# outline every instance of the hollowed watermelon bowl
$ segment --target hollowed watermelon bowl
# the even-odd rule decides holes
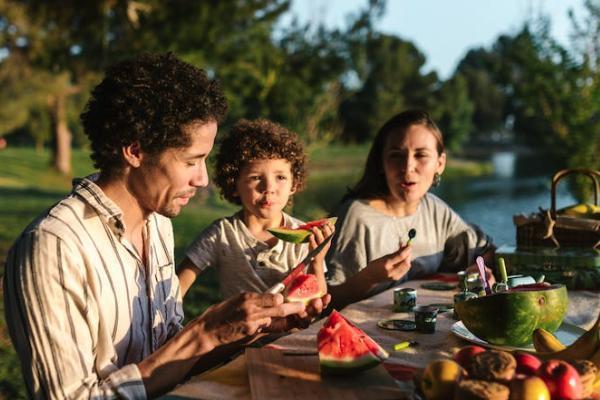
[[[494,345],[517,346],[525,346],[531,343],[533,331],[537,328],[542,328],[550,332],[556,331],[560,326],[567,311],[568,301],[567,290],[565,286],[560,284],[551,285],[545,284],[531,284],[514,287],[505,292],[501,292],[456,303],[455,310],[467,329],[476,336]]]

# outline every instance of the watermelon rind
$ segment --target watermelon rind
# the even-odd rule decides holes
[[[334,310],[317,335],[319,353],[319,359],[322,373],[332,375],[352,374],[372,368],[376,366],[389,357],[388,353],[364,332],[354,325],[339,313]],[[344,356],[343,352],[348,352],[348,355]]]
[[[564,285],[555,284],[545,288],[500,292],[455,303],[455,310],[467,329],[477,337],[495,345],[512,346],[519,347],[531,344],[533,331],[538,328],[542,328],[550,332],[556,331],[561,324],[567,311],[568,301],[567,289]]]
[[[356,373],[375,367],[388,357],[385,351],[386,357],[378,357],[371,353],[359,358],[353,358],[349,357],[344,359],[336,358],[329,358],[324,356],[319,358],[320,362],[321,372],[330,375],[342,375]]]
[[[308,230],[300,229],[295,229],[280,227],[282,228],[271,228],[267,229],[272,235],[283,241],[298,244],[307,242],[309,237],[312,232]]]
[[[309,238],[312,233],[310,229],[282,227],[277,228],[271,228],[267,229],[271,234],[279,239],[284,241],[298,244],[308,242]],[[321,219],[322,220],[309,221],[301,226],[309,226],[313,225],[318,226],[324,224],[329,221],[334,225],[337,220],[336,216],[331,218]]]

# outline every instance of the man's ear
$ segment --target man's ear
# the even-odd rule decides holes
[[[122,153],[125,161],[127,165],[134,168],[138,168],[141,164],[144,155],[139,142],[137,141],[127,146],[122,147]]]

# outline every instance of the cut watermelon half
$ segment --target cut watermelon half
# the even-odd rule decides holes
[[[286,302],[301,302],[306,305],[313,299],[322,297],[317,278],[314,274],[301,274],[293,280],[285,290],[284,295]]]
[[[317,338],[320,364],[322,373],[336,375],[354,373],[374,367],[389,357],[388,353],[364,332],[349,321],[341,314],[334,310],[324,325],[318,333]]]
[[[272,235],[284,241],[295,243],[302,243],[307,242],[309,237],[311,234],[311,228],[321,226],[330,221],[333,225],[337,221],[337,217],[332,217],[308,222],[303,224],[296,228],[281,227],[277,228],[271,228],[267,229]]]

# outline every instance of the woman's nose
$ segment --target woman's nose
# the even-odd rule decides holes
[[[416,159],[412,156],[408,156],[406,159],[405,165],[406,171],[414,171],[416,168],[417,162],[416,164]]]

